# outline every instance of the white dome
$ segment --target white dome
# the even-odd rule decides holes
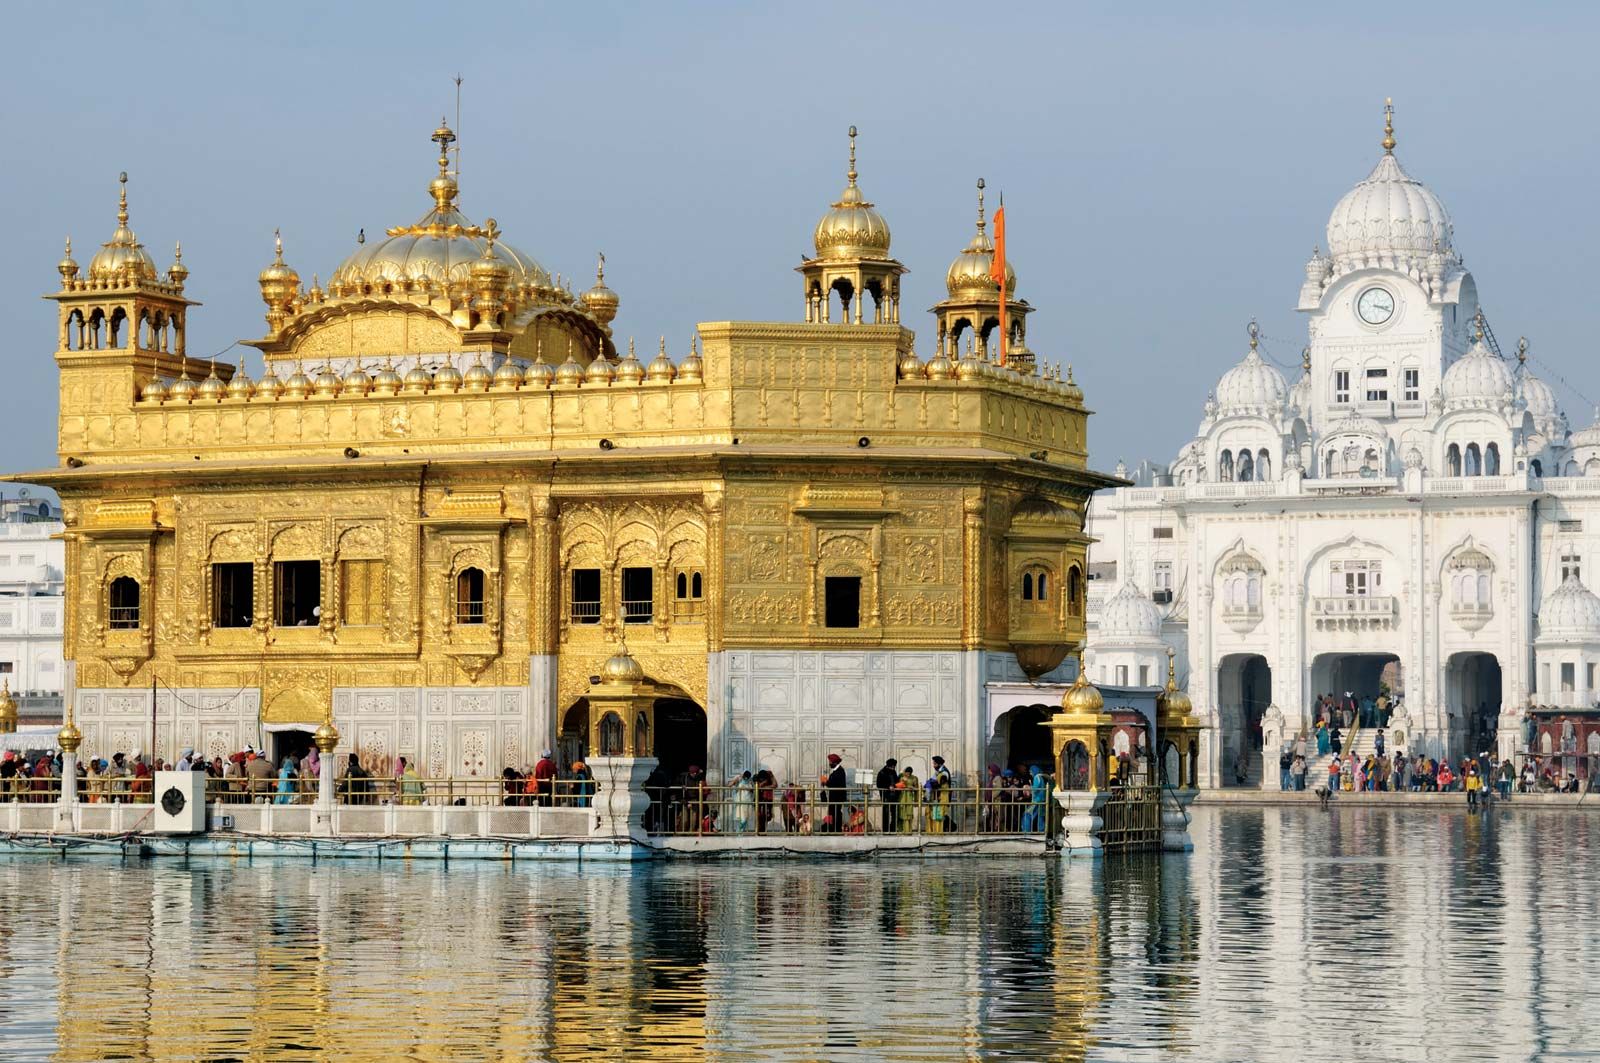
[[[1524,401],[1528,412],[1534,417],[1536,422],[1562,417],[1553,389],[1545,382],[1524,368],[1519,375],[1517,395]]]
[[[1162,622],[1160,610],[1131,580],[1124,583],[1117,593],[1105,602],[1101,610],[1097,642],[1159,638]]]
[[[1541,604],[1539,614],[1540,637],[1548,639],[1568,639],[1600,641],[1600,597],[1588,589],[1576,575],[1569,575],[1560,586],[1548,595]]]
[[[1427,258],[1435,249],[1450,250],[1453,226],[1442,203],[1427,186],[1409,176],[1391,153],[1385,153],[1370,174],[1342,197],[1331,212],[1326,231],[1330,253],[1336,263],[1358,269],[1362,262],[1376,265],[1386,259],[1391,263]]]
[[[1261,358],[1252,339],[1251,349],[1243,360],[1222,376],[1216,390],[1217,402],[1222,412],[1275,412],[1280,409],[1288,393],[1288,386],[1281,372]]]
[[[1478,338],[1463,357],[1450,367],[1443,377],[1442,394],[1447,403],[1482,400],[1498,402],[1512,393],[1514,383],[1511,371],[1503,360],[1490,352],[1482,340]]]

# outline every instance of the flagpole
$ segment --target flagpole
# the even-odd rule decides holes
[[[994,218],[995,235],[990,277],[996,281],[999,291],[999,323],[1000,335],[998,364],[1002,367],[1006,367],[1008,354],[1007,327],[1005,250],[1005,221],[1003,195],[1003,191],[1000,195],[1000,202]]]

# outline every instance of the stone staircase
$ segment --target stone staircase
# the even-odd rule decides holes
[[[1353,752],[1362,760],[1375,753],[1376,729],[1355,727],[1342,734],[1343,741],[1341,757]],[[1333,752],[1321,756],[1315,753],[1315,742],[1313,737],[1308,743],[1307,792],[1326,784],[1329,766],[1333,758]]]

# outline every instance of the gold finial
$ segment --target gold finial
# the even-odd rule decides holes
[[[1392,154],[1396,144],[1393,125],[1393,117],[1394,109],[1392,103],[1392,98],[1386,98],[1385,109],[1385,137],[1381,143],[1386,154]]]
[[[494,218],[490,217],[486,221],[483,233],[486,240],[486,253],[485,257],[491,257],[487,252],[491,252],[494,245],[501,233]]]
[[[1070,384],[1074,384],[1072,363],[1068,363],[1066,369],[1066,383]],[[1057,370],[1057,379],[1060,379],[1060,368],[1058,365]]]
[[[1170,691],[1176,691],[1175,660],[1176,651],[1172,646],[1167,647],[1168,669],[1167,689]]]
[[[126,185],[128,180],[128,175],[126,171],[119,172],[119,182],[120,183],[118,220],[120,226],[126,226],[129,217],[127,203]]]
[[[1527,337],[1519,337],[1517,348],[1517,359],[1520,365],[1524,367],[1527,359],[1528,343]]]
[[[855,186],[857,181],[856,158],[856,146],[857,128],[852,124],[849,128],[849,164],[847,175],[850,186]]]
[[[984,190],[986,186],[985,180],[981,176],[976,183],[978,196],[977,230],[981,234],[986,230],[985,211]]]
[[[634,338],[630,335],[628,346],[628,357],[631,359],[635,358],[635,343]]]
[[[698,333],[693,333],[691,340],[691,354],[698,355]]]
[[[1256,351],[1258,346],[1259,328],[1256,321],[1252,319],[1247,327],[1247,331],[1249,335],[1249,347],[1252,352]]]
[[[72,253],[72,240],[70,235],[68,235],[65,240],[65,257],[70,258]],[[179,256],[181,259],[181,242],[179,248]]]
[[[275,265],[283,265],[283,247],[280,229],[275,228],[274,232],[275,242]]]
[[[1302,368],[1304,372],[1309,373],[1312,365],[1311,350],[1309,346],[1305,346],[1302,352]]]
[[[1475,313],[1474,317],[1475,329],[1475,340],[1480,342],[1484,339],[1485,331],[1485,321],[1482,309],[1479,307]]]
[[[449,166],[449,155],[450,145],[456,141],[456,135],[449,127],[445,118],[441,117],[440,126],[435,130],[430,139],[439,145],[438,167],[441,176],[448,176]]]
[[[663,357],[667,356],[666,355],[665,338],[663,334],[660,338],[659,351],[659,355]]]
[[[604,277],[605,256],[602,250],[597,253],[598,258],[597,267],[597,285],[603,285]]]
[[[175,242],[175,260],[181,262],[182,256],[181,240]],[[69,237],[68,248],[70,254],[70,239]]]

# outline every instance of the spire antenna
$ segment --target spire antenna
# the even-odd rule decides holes
[[[128,212],[126,188],[128,180],[128,175],[126,171],[121,171],[118,178],[120,186],[119,195],[119,210],[117,215],[120,226],[126,226],[129,216]]]
[[[981,235],[986,229],[984,191],[986,184],[984,178],[979,177],[976,184],[978,196],[977,230]]]
[[[1397,142],[1394,136],[1393,119],[1394,109],[1392,103],[1392,98],[1386,98],[1384,111],[1385,115],[1385,136],[1381,143],[1386,154],[1392,155]]]
[[[1259,326],[1253,318],[1248,325],[1247,330],[1249,337],[1249,345],[1250,351],[1254,352],[1258,349],[1259,335]]]
[[[461,129],[461,96],[462,76],[458,73],[454,78],[456,93],[456,129],[458,136]],[[461,149],[458,139],[454,148],[455,160],[455,174],[458,179],[461,173],[460,154]]]
[[[847,173],[848,181],[851,186],[855,186],[857,181],[856,156],[856,147],[857,127],[852,124],[849,128],[849,165]]]

